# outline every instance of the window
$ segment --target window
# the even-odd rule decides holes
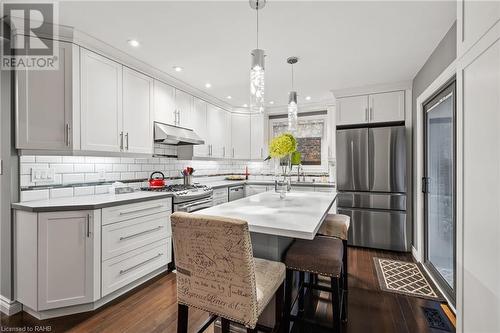
[[[328,172],[327,144],[326,137],[327,115],[325,114],[305,116],[299,116],[297,131],[294,134],[297,139],[298,150],[301,154],[302,160],[302,165],[306,171]],[[288,123],[286,117],[270,118],[270,136],[271,138],[283,133],[288,132]]]

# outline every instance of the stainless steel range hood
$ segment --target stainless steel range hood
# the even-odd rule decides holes
[[[169,145],[183,146],[186,145],[200,145],[205,143],[193,130],[181,127],[166,124],[158,122],[154,122],[154,142],[157,143]]]

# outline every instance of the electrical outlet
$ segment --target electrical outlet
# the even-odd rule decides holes
[[[105,169],[100,169],[98,170],[97,171],[98,175],[98,179],[101,181],[107,180],[106,179],[106,173]]]
[[[50,168],[32,168],[31,171],[31,182],[36,183],[51,183],[55,181],[55,170]]]

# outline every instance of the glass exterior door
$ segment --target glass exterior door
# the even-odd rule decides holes
[[[445,87],[434,97],[424,104],[425,156],[425,176],[422,181],[423,185],[425,213],[425,264],[433,276],[438,282],[449,298],[454,302],[456,282],[456,250],[455,241],[456,237],[455,208],[455,166],[456,162],[455,153],[455,105],[456,98],[455,81]]]

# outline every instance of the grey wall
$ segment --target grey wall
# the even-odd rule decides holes
[[[421,93],[456,59],[457,34],[456,21],[454,23],[420,70],[413,80],[412,89],[412,117],[414,129],[416,126],[416,113],[417,109],[416,104],[416,100]],[[415,211],[413,211],[413,238],[412,243],[415,248],[417,248],[417,244],[415,244],[416,226],[416,220]],[[416,161],[417,142],[415,141],[415,132],[413,135],[413,161]],[[416,175],[416,167],[413,163],[413,175]],[[416,180],[412,176],[413,184],[412,188],[415,188]],[[416,207],[416,198],[413,198],[413,207]]]

